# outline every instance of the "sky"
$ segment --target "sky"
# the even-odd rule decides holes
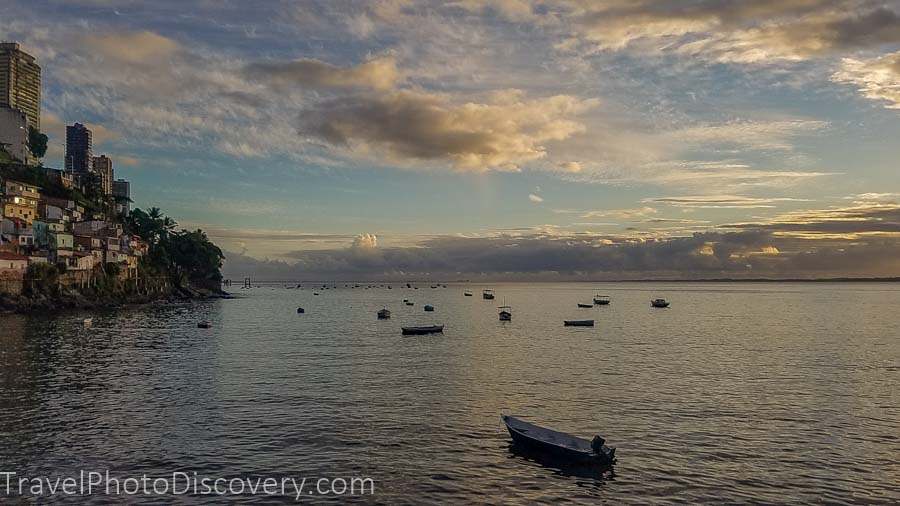
[[[78,121],[93,128],[96,152],[113,156],[117,177],[129,178],[136,207],[159,207],[185,227],[202,229],[226,251],[226,276],[258,275],[286,279],[391,279],[434,277],[457,279],[604,279],[655,278],[900,276],[900,2],[857,0],[495,0],[415,1],[7,0],[0,5],[0,39],[19,41],[43,68],[42,128],[51,138],[45,165],[62,167],[65,125]]]

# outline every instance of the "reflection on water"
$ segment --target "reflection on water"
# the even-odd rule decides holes
[[[239,299],[96,313],[91,329],[77,324],[87,314],[69,313],[51,318],[0,315],[0,463],[21,473],[57,475],[85,469],[156,475],[184,469],[210,475],[372,476],[380,502],[418,504],[587,501],[627,502],[900,503],[900,341],[897,336],[900,289],[892,284],[623,284],[587,285],[572,284],[493,285],[498,297],[513,306],[513,322],[498,322],[496,302],[462,295],[467,288],[477,294],[481,287],[371,289],[301,290],[265,287],[242,292]],[[499,413],[516,413],[535,423],[586,437],[600,433],[618,450],[615,474],[574,469],[511,449]],[[443,336],[401,337],[399,326],[445,323]],[[614,296],[611,306],[579,309],[597,291]],[[595,328],[562,327],[563,319],[595,318]],[[658,296],[673,302],[669,310],[652,310],[648,300]],[[378,321],[374,313],[385,306],[393,311],[392,320]],[[213,329],[195,328],[202,319],[213,322]],[[106,503],[103,498],[81,498],[79,502]],[[424,313],[423,304],[435,305],[435,313]],[[242,498],[265,504],[270,498]]]
[[[612,480],[615,476],[613,466],[594,463],[589,461],[583,462],[574,462],[570,459],[560,458],[548,453],[540,452],[523,445],[514,444],[511,440],[507,446],[512,458],[520,458],[537,464],[546,468],[559,476],[594,480],[598,483],[607,480]]]

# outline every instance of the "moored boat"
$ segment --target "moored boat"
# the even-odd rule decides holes
[[[464,294],[464,296],[470,297],[473,296],[472,292],[470,291],[465,291]]]
[[[377,314],[378,319],[389,319],[391,316],[391,312],[385,308],[383,309],[378,311]]]
[[[669,307],[670,303],[664,299],[660,298],[655,299],[651,300],[651,306],[657,308],[664,308]]]
[[[616,463],[615,454],[617,450],[606,445],[604,437],[596,436],[591,441],[565,433],[541,427],[507,415],[502,415],[502,419],[515,444],[524,446],[536,451],[580,462],[590,462],[605,465],[612,465]]]
[[[498,307],[500,310],[498,314],[500,321],[511,321],[512,315],[511,311],[511,307],[507,305]]]
[[[298,307],[296,311],[298,314],[302,314],[305,313],[305,309],[301,307]]]
[[[93,319],[90,317],[86,318],[84,318],[82,322],[83,326],[87,327],[92,326],[93,322]]]
[[[589,304],[579,303],[576,305],[580,308],[592,308],[593,306],[593,304]]]
[[[564,326],[575,326],[594,327],[594,320],[564,320]]]
[[[407,301],[404,303],[408,306],[413,306],[414,304],[415,303],[411,301]]]
[[[200,328],[208,329],[212,326],[211,322],[207,320],[203,320],[203,321],[198,322],[197,327]]]
[[[434,311],[434,307],[430,305],[425,305],[424,307],[424,311],[428,312],[432,312]]]
[[[485,289],[484,291],[483,289],[483,299],[485,299],[490,300],[495,298],[493,291],[489,289]]]
[[[407,327],[401,327],[402,333],[404,335],[419,335],[435,333],[442,333],[444,326],[442,325],[435,325],[431,326]]]
[[[601,305],[609,305],[611,301],[611,296],[599,295],[600,294],[593,296],[593,300],[594,304]]]

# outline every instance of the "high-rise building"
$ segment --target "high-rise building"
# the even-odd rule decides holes
[[[100,186],[104,195],[112,195],[112,187],[114,175],[113,164],[112,159],[104,155],[93,157],[93,171],[100,177]]]
[[[129,181],[122,179],[117,179],[112,182],[112,195],[115,197],[122,197],[126,200],[116,204],[116,212],[120,214],[126,214],[130,212],[130,185]]]
[[[18,43],[10,42],[1,42],[0,47],[0,107],[19,110],[25,113],[28,119],[28,124],[40,130],[41,100],[41,68],[35,62],[32,56],[22,51]]]
[[[67,171],[74,172],[79,175],[86,175],[91,171],[93,158],[92,153],[92,132],[82,124],[77,123],[66,127],[66,148],[65,167]]]

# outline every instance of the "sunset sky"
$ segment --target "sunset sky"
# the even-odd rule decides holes
[[[159,206],[183,226],[204,229],[227,253],[226,275],[259,274],[275,277],[528,276],[538,279],[574,278],[767,276],[774,277],[899,276],[900,267],[900,3],[859,0],[658,1],[652,0],[267,1],[7,0],[0,4],[0,39],[19,41],[43,70],[43,128],[52,140],[45,165],[62,167],[65,124],[81,121],[94,129],[95,152],[113,156],[117,175],[131,180],[136,207]]]

